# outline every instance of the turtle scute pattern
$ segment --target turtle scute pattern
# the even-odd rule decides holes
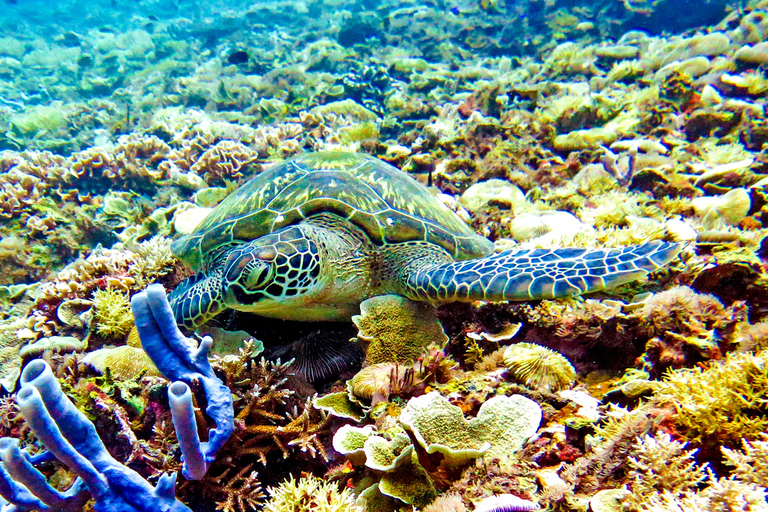
[[[262,172],[230,195],[203,221],[193,234],[181,238],[172,245],[173,252],[195,269],[200,269],[207,254],[218,246],[235,241],[249,241],[319,213],[333,213],[347,219],[363,230],[373,243],[379,246],[407,241],[420,240],[440,246],[457,260],[484,257],[492,251],[492,243],[478,235],[427,189],[403,172],[375,158],[365,155],[334,152],[323,152],[303,155],[276,165]]]
[[[663,266],[676,256],[680,249],[680,244],[667,242],[651,242],[643,245],[611,249],[587,249],[583,248],[511,250],[478,260],[457,262],[452,264],[421,268],[409,276],[407,286],[409,297],[435,301],[478,299],[492,301],[513,301],[573,296],[627,283]]]

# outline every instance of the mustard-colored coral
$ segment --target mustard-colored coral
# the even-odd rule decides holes
[[[110,338],[120,338],[127,335],[133,326],[134,321],[128,297],[124,292],[109,288],[108,289],[95,291],[93,295],[94,307],[94,319],[96,323],[96,330],[101,335]]]
[[[389,362],[414,363],[428,345],[435,344],[441,346],[449,341],[436,317],[433,308],[428,304],[411,301],[398,295],[383,295],[364,300],[360,305],[361,315],[354,315],[352,319],[358,329],[358,339],[367,344],[366,353],[366,364]]]
[[[768,397],[768,352],[754,353],[731,353],[722,361],[714,361],[705,366],[671,371],[667,373],[655,396],[656,402],[674,407],[673,421],[688,438],[698,443],[710,440],[732,447],[738,447],[743,440],[755,440],[768,429],[768,418],[765,414]]]
[[[508,368],[513,379],[531,388],[551,392],[559,391],[571,387],[576,377],[576,371],[569,361],[561,354],[546,347],[530,343],[518,343],[508,347],[504,353],[504,364]]]

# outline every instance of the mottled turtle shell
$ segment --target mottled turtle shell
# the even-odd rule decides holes
[[[410,241],[425,241],[442,247],[458,260],[479,258],[492,253],[492,243],[473,232],[465,222],[440,201],[425,187],[405,173],[375,158],[366,155],[338,152],[319,152],[305,154],[270,167],[250,180],[222,201],[191,234],[183,236],[173,243],[172,252],[196,270],[200,270],[207,255],[224,245],[233,242],[247,242],[319,213],[332,213],[348,220],[363,230],[375,244],[382,246]]]

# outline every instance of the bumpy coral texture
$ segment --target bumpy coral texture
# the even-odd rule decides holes
[[[264,510],[271,512],[304,512],[310,510],[315,510],[327,512],[363,512],[363,509],[355,505],[352,493],[349,489],[339,490],[337,485],[310,475],[296,480],[292,476],[276,487],[267,488],[271,498],[264,504]]]
[[[768,356],[764,351],[756,354],[748,353],[730,353],[723,362],[715,361],[703,367],[675,370],[667,374],[655,396],[657,403],[668,405],[674,409],[673,421],[678,425],[688,438],[698,443],[712,441],[737,448],[743,440],[756,440],[768,427],[768,419],[763,415],[755,415],[754,411],[764,410],[768,385]]]

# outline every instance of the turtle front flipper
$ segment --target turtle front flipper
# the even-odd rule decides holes
[[[221,279],[223,268],[223,262],[219,261],[214,265],[181,283],[167,296],[175,318],[178,325],[192,330],[209,321],[224,309]]]
[[[409,298],[434,302],[470,300],[501,301],[516,301],[573,296],[595,291],[629,282],[663,266],[676,257],[681,248],[681,244],[655,241],[642,245],[613,249],[585,249],[581,248],[514,250],[507,251],[479,259],[417,267],[407,277],[405,293]]]

